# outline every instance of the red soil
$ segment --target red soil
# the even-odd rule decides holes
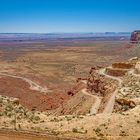
[[[29,109],[31,109],[35,108],[35,109],[40,111],[44,111],[57,108],[58,107],[66,100],[68,99],[68,96],[65,92],[65,94],[62,92],[56,93],[58,92],[53,93],[55,92],[46,93],[46,95],[42,93],[38,92],[40,91],[35,91],[30,89],[29,84],[21,79],[6,77],[1,77],[0,80],[0,94],[3,95],[11,97],[19,98],[19,100],[21,104]]]

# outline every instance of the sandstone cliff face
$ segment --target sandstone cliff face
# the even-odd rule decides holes
[[[97,111],[102,112],[108,100],[112,93],[116,88],[117,86],[117,82],[109,78],[107,78],[102,75],[98,74],[98,72],[97,71],[101,68],[97,67],[95,68],[91,68],[91,69],[87,78],[78,78],[76,81],[75,86],[74,86],[66,93],[70,96],[72,96],[69,100],[64,103],[57,109],[53,111],[52,110],[52,114],[57,115],[77,114],[88,114],[91,107],[95,101],[95,97],[91,95],[95,95],[101,97],[102,99],[99,110]],[[83,93],[82,89],[87,89],[87,90],[91,96],[84,93]]]
[[[102,113],[104,110],[110,98],[118,86],[119,85],[118,80],[114,80],[114,79],[104,75],[102,72],[102,68],[100,72],[100,67],[92,67],[89,73],[88,77],[82,78],[77,78],[75,85],[66,93],[70,96],[69,100],[64,103],[58,108],[52,112],[53,114],[58,115],[77,114],[88,114],[91,107],[98,98],[101,100],[100,105],[97,111],[98,113]],[[138,60],[137,58],[133,58],[126,62],[116,63],[113,64],[112,67],[107,67],[105,73],[106,75],[110,75],[114,77],[119,76],[122,78],[120,79],[125,79],[129,75],[128,71],[132,68],[134,68],[135,64]],[[116,99],[114,108],[114,112],[116,112],[125,111],[135,107],[136,105],[134,101],[130,99],[126,99],[119,94],[120,90],[116,95]],[[84,93],[83,91],[87,89],[87,93],[89,93],[89,95]],[[119,91],[120,89],[125,92],[122,87],[120,88],[119,86]],[[136,68],[140,68],[140,67],[138,67]],[[130,81],[135,81],[133,80],[132,80]]]
[[[112,88],[113,84],[110,80],[110,79],[105,78],[103,75],[99,75],[96,71],[97,70],[91,70],[89,76],[89,77],[87,81],[87,90],[88,88],[89,92],[94,93],[101,96],[105,96]]]
[[[97,69],[92,69],[90,72],[89,77],[87,81],[87,88],[89,92],[92,92],[90,93],[98,96],[103,98],[102,99],[100,106],[98,110],[98,113],[102,113],[105,107],[107,102],[111,95],[115,90],[118,84],[117,81],[115,81],[109,78],[104,77],[104,76],[97,73],[96,70]]]
[[[92,106],[95,101],[94,97],[86,95],[81,91],[76,94],[72,96],[74,97],[71,98],[61,106],[52,112],[53,115],[83,115],[88,114]]]
[[[124,76],[127,72],[128,70],[134,67],[134,64],[129,62],[117,62],[119,63],[114,63],[113,62],[112,67],[108,67],[106,68],[106,72],[108,75],[115,76]]]
[[[114,68],[127,69],[129,69],[133,67],[133,65],[129,63],[121,62],[119,63],[113,63],[112,66]]]
[[[115,69],[117,68],[113,69],[115,68],[106,68],[106,73],[109,75],[114,76],[118,76],[116,77],[120,76],[124,76],[127,72],[127,70],[119,69]]]
[[[131,33],[131,36],[130,41],[132,42],[136,42],[136,43],[140,41],[140,29],[139,31],[135,31]]]

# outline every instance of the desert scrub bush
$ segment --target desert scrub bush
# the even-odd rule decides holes
[[[11,120],[10,124],[15,125],[16,124],[16,120],[14,119],[12,120]]]
[[[78,133],[78,132],[77,128],[73,128],[72,131],[74,133]]]
[[[28,122],[33,122],[31,123],[37,124],[40,119],[40,117],[38,116],[33,115],[35,114],[30,114]]]
[[[99,126],[104,126],[105,128],[106,124],[104,123]]]
[[[5,98],[8,103],[11,103],[10,99],[6,97],[7,98]]]
[[[3,103],[3,99],[1,97],[0,99],[0,103]]]
[[[101,129],[99,128],[93,129],[95,132],[97,136],[102,136],[100,137],[105,136],[101,133]]]
[[[40,117],[38,116],[34,116],[34,120],[37,121],[41,120],[40,119]]]
[[[23,115],[22,114],[18,114],[17,117],[18,121],[19,120],[23,118]]]
[[[125,131],[121,130],[120,135],[121,136],[128,136]]]
[[[85,118],[82,116],[77,116],[77,118],[81,119]]]
[[[83,129],[79,130],[77,128],[73,128],[72,131],[73,133],[77,133],[86,134],[87,132],[87,130],[81,130]]]
[[[19,107],[15,109],[15,112],[18,113],[24,113],[23,108],[21,107]]]
[[[60,120],[56,118],[54,118],[49,121],[53,122],[59,122]]]
[[[45,130],[49,130],[50,129],[46,126],[45,125]]]
[[[108,128],[106,125],[105,129],[107,130]]]
[[[33,122],[34,115],[30,115],[29,118],[30,121]]]
[[[125,111],[129,110],[129,106],[127,105],[123,105],[121,109],[121,110]]]
[[[13,104],[8,104],[5,108],[6,111],[10,111],[10,112],[14,109],[12,105]]]
[[[64,125],[61,123],[60,126],[61,127]]]
[[[42,132],[43,130],[43,129],[39,127],[35,127],[34,130],[37,132]]]
[[[14,118],[12,121],[11,119],[11,124],[16,123],[16,120]]]
[[[24,112],[24,116],[25,118],[30,120],[30,119],[33,114],[25,110]]]
[[[123,92],[126,92],[126,89],[123,89]]]
[[[29,128],[34,130],[36,129],[32,126]]]
[[[20,129],[21,131],[22,127],[21,129],[21,124],[18,124],[18,129]]]
[[[42,120],[41,119],[40,123],[44,123],[46,121]]]
[[[118,126],[122,128],[124,126],[120,125]]]
[[[51,130],[50,133],[56,136],[60,134],[60,132],[58,131]]]
[[[3,111],[3,115],[4,115],[8,117],[12,117],[13,115],[13,111],[9,111],[5,110]]]
[[[11,118],[13,114],[12,112],[7,112],[7,114],[6,115]]]
[[[0,112],[0,116],[3,116],[5,114],[2,112]]]
[[[67,121],[73,120],[72,119],[72,117],[66,116],[65,117]]]
[[[93,130],[97,133],[98,133],[102,130],[99,128],[97,128]]]

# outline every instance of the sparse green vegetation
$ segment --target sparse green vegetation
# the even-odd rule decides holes
[[[74,133],[78,133],[78,132],[77,128],[73,128],[72,131]]]
[[[104,135],[105,134],[101,133],[101,129],[99,128],[94,129],[92,130],[95,131],[96,135],[100,137],[103,137]]]
[[[34,116],[34,120],[37,121],[41,120],[40,119],[40,117],[38,116]]]
[[[120,135],[121,136],[128,136],[125,131],[121,130]]]
[[[79,128],[73,128],[72,131],[73,133],[77,133],[86,134],[87,132],[88,131],[83,129],[85,128],[77,129]]]

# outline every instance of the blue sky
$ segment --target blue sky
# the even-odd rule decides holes
[[[127,32],[132,31],[136,29],[140,29],[140,0],[0,0],[0,32],[3,33],[9,32],[10,33],[17,32],[17,33],[21,32],[28,33],[38,33],[61,32],[107,32],[105,31],[111,32],[113,31],[118,32],[122,31],[123,32]]]

